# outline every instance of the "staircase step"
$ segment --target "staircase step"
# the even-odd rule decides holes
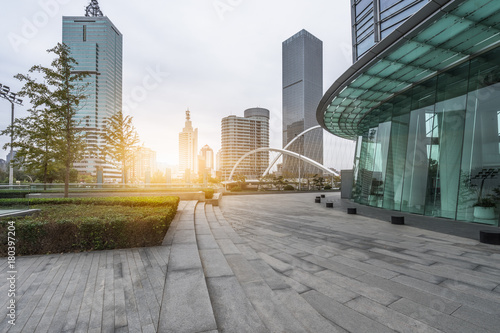
[[[293,313],[280,299],[275,291],[282,290],[286,290],[290,293],[295,293],[299,298],[300,296],[286,283],[280,277],[252,248],[247,245],[245,240],[239,236],[224,217],[219,208],[206,205],[207,216],[215,215],[218,220],[221,227],[218,227],[220,237],[215,241],[227,248],[229,243],[233,244],[232,249],[231,253],[225,254],[227,260],[250,301],[253,305],[260,317],[271,332],[314,332],[296,318]],[[238,244],[232,243],[234,239]]]
[[[200,256],[212,305],[219,332],[268,332],[267,328],[262,322],[246,295],[229,265],[222,250],[211,232],[210,223],[215,228],[221,228],[214,216],[207,216],[203,205],[198,205],[195,215],[195,225]]]
[[[196,238],[194,222],[196,202],[191,201],[179,211],[171,232],[165,238],[164,244],[170,247],[170,255],[167,268],[166,279],[160,312],[158,330],[160,332],[180,332],[193,333],[211,331],[216,331],[217,327],[198,249]]]

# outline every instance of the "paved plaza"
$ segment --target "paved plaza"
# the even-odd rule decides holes
[[[11,327],[6,320],[8,283],[0,284],[0,332],[305,332],[500,332],[500,246],[481,244],[476,240],[403,225],[395,225],[361,215],[347,215],[343,209],[330,209],[314,202],[315,194],[292,194],[224,196],[219,207],[195,201],[183,201],[161,247],[22,257],[17,257],[16,304],[16,325]],[[2,281],[6,281],[7,270],[6,259],[1,260],[0,269]],[[339,193],[331,193],[323,201],[330,200],[340,207]]]

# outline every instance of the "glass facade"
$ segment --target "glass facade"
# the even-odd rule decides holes
[[[299,134],[307,129],[318,125],[316,117],[316,108],[323,95],[323,71],[322,41],[303,29],[282,44],[283,58],[283,142],[283,148]],[[323,131],[315,130],[304,135],[304,138],[293,143],[289,149],[323,164]],[[294,158],[283,156],[283,171],[290,176],[298,175],[300,162]],[[301,164],[302,172],[312,174],[321,172],[314,167]]]
[[[354,200],[359,203],[382,208],[431,216],[495,225],[499,224],[499,207],[494,207],[500,199],[500,46],[449,69],[413,86],[402,93],[383,103],[366,115],[358,126],[359,133],[355,165],[355,181]]]
[[[352,12],[353,46],[353,57],[355,62],[379,41],[387,36],[406,20],[414,13],[423,7],[430,0],[351,0]]]
[[[87,71],[92,74],[85,79],[87,96],[77,113],[76,118],[85,132],[88,148],[84,160],[79,163],[75,163],[75,167],[79,172],[89,174],[96,174],[96,167],[104,166],[104,176],[108,181],[121,178],[120,172],[109,165],[104,165],[99,157],[99,150],[103,144],[100,133],[104,128],[106,119],[122,108],[122,39],[122,35],[107,17],[63,17],[63,32],[62,41],[71,48],[71,53],[77,62],[76,71]]]

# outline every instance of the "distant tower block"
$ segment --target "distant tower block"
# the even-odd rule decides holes
[[[193,128],[190,115],[189,109],[186,113],[186,117],[185,126],[179,134],[179,170],[182,172],[188,170],[194,174],[198,171],[197,167],[198,161],[198,129]]]

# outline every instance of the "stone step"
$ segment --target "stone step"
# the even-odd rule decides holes
[[[269,330],[273,332],[346,332],[322,316],[295,290],[256,252],[239,236],[224,217],[219,207],[205,206],[207,219],[212,220],[214,214],[220,225],[213,224],[218,230],[219,237],[215,240],[227,250],[225,254],[226,259],[250,301]],[[232,242],[232,246],[227,245]]]
[[[158,327],[158,332],[183,332],[190,333],[216,331],[217,327],[204,273],[196,238],[194,219],[197,205],[204,206],[194,201],[189,201],[185,207],[180,207],[168,233],[165,238],[164,245],[170,247],[170,251],[165,284],[160,311]]]
[[[216,322],[219,332],[268,332],[268,330],[258,315],[251,303],[248,299],[243,289],[229,265],[222,250],[211,231],[211,227],[216,230],[221,227],[213,214],[206,214],[204,205],[199,204],[196,209],[195,218],[195,225],[196,235],[200,256]],[[212,205],[207,205],[210,211]]]

